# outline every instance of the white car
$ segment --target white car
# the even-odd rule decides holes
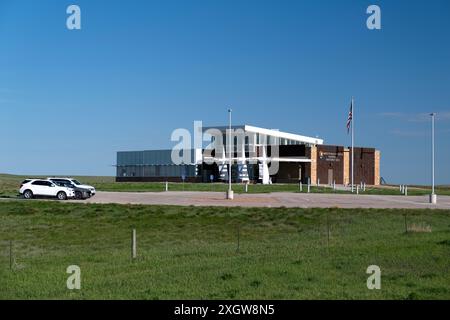
[[[63,186],[59,186],[51,181],[43,179],[27,179],[22,182],[19,192],[26,199],[30,199],[36,196],[51,197],[55,197],[60,200],[64,200],[75,197],[75,193],[73,189],[68,187]]]
[[[91,193],[91,197],[95,195],[96,191],[94,187],[92,186],[83,184],[77,180],[72,178],[62,177],[52,177],[50,178],[46,178],[49,180],[55,182],[67,184],[72,184],[79,188],[86,189],[88,189]]]

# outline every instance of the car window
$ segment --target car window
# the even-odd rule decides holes
[[[37,181],[32,182],[32,185],[38,185],[43,186],[47,185],[47,182],[45,181],[39,180],[35,180]]]
[[[75,187],[70,183],[65,181],[54,181],[56,185],[63,187],[67,187],[71,188]]]
[[[78,181],[74,179],[73,178],[72,183],[76,185],[80,185],[82,184]]]
[[[26,179],[21,183],[24,184],[25,184],[33,180],[29,179]]]

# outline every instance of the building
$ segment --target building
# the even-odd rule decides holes
[[[116,177],[116,181],[184,181],[194,182],[199,180],[197,176],[198,164],[201,164],[201,159],[192,163],[180,164],[174,164],[171,158],[172,150],[148,150],[144,151],[133,151],[117,152]],[[197,156],[194,149],[189,150],[191,157]],[[181,154],[184,151],[180,150]]]
[[[197,182],[228,181],[228,165],[230,161],[230,152],[232,163],[232,181],[237,182],[282,183],[296,183],[300,182],[315,184],[349,184],[351,177],[351,148],[341,146],[325,145],[322,139],[246,125],[231,127],[231,145],[226,142],[230,135],[228,127],[212,127],[202,128],[203,137],[208,139],[209,145],[205,147],[185,150],[180,149],[137,151],[123,151],[117,153],[117,166],[116,181],[184,181]],[[354,154],[354,179],[355,185],[363,182],[369,185],[378,185],[380,181],[380,152],[373,148],[355,147]],[[184,161],[180,162],[181,157]]]

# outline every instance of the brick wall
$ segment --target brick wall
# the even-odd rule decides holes
[[[312,163],[306,165],[306,175],[311,177],[311,183],[316,184],[318,178],[321,184],[327,184],[334,181],[338,184],[351,184],[351,148],[346,148],[342,146],[322,145],[315,147],[306,149],[306,156],[312,158]],[[373,148],[367,148],[355,147],[354,157],[355,163],[354,183],[357,184],[364,182],[369,185],[379,185],[380,181],[380,151]]]
[[[348,148],[344,148],[344,169],[343,167],[344,173],[343,172],[344,177],[343,182],[344,185],[348,185],[350,182],[350,151]]]
[[[319,145],[317,148],[317,177],[320,181],[321,184],[333,183],[334,180],[338,184],[342,184],[344,180],[344,147],[338,146]]]
[[[378,166],[378,176],[379,174],[379,156],[377,160],[376,154],[376,150],[373,148],[366,148],[354,147],[354,183],[359,184],[362,182],[371,185],[379,184],[379,176],[378,178],[378,182],[377,184],[376,171],[377,171],[376,167]],[[351,165],[351,158],[350,160],[350,167]]]
[[[305,154],[307,158],[311,159],[311,163],[305,163],[305,171],[304,175],[306,180],[305,182],[307,182],[309,178],[312,185],[317,183],[317,147],[313,146],[310,147],[306,148],[306,154]]]
[[[375,173],[375,178],[374,185],[379,185],[380,183],[380,177],[381,179],[380,172],[380,156],[381,158],[380,152],[381,151],[377,150],[375,152],[375,169],[374,167]]]

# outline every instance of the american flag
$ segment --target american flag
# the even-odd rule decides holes
[[[353,117],[353,99],[352,99],[350,107],[350,110],[348,116],[347,125],[347,129],[348,133],[350,132],[350,128]]]

